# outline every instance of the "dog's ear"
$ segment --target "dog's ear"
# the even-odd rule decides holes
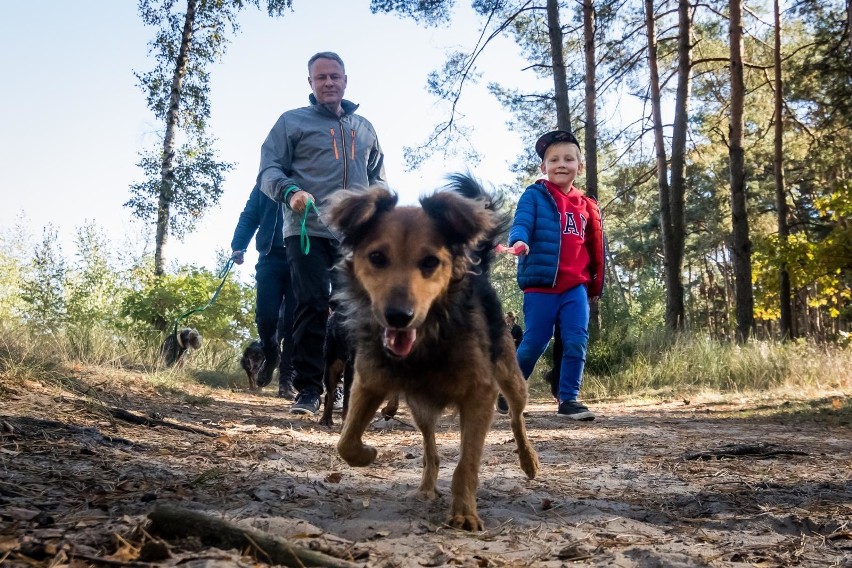
[[[471,199],[460,195],[454,191],[445,191],[437,192],[420,200],[423,209],[437,224],[447,243],[451,248],[457,246],[472,246],[487,232],[493,227],[492,213],[487,210],[483,201]]]
[[[334,195],[331,202],[331,207],[327,220],[334,229],[340,233],[342,246],[349,248],[355,246],[366,234],[370,228],[380,215],[395,208],[398,200],[397,194],[383,187],[376,186],[364,191],[341,191]]]

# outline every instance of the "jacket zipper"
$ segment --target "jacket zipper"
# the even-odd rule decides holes
[[[557,262],[556,269],[552,283],[550,288],[555,288],[558,278],[559,262],[561,258],[562,232],[562,221],[561,214],[553,196],[552,197],[545,186],[544,191],[552,204],[556,213],[559,237],[558,241]]]
[[[343,119],[339,119],[339,123],[341,135],[341,139],[343,160],[343,183],[342,188],[345,189],[348,187],[348,162],[346,158],[347,153],[346,150],[345,127]],[[335,145],[335,155],[338,159],[337,153],[337,149]],[[354,141],[353,143],[353,153],[354,151]],[[353,131],[353,138],[354,136],[354,129]]]

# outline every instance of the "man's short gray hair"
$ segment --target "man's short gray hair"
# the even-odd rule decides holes
[[[319,59],[329,59],[338,62],[345,73],[345,66],[343,61],[339,55],[333,52],[328,51],[326,52],[320,52],[315,54],[309,59],[308,64],[308,70],[310,75],[312,66],[315,61]]]

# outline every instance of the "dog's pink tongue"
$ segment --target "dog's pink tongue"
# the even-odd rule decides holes
[[[399,357],[406,357],[410,352],[413,346],[416,336],[416,329],[396,329],[386,328],[384,332],[384,342],[385,346],[390,352]]]

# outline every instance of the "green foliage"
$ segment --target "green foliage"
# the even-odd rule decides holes
[[[176,274],[168,274],[158,279],[149,274],[134,290],[129,292],[122,303],[121,312],[132,322],[131,329],[143,336],[154,333],[151,325],[160,320],[168,322],[166,332],[171,333],[175,322],[190,311],[206,306],[222,280],[221,275],[193,266],[181,267]],[[254,295],[252,289],[241,284],[229,273],[214,303],[202,311],[185,317],[178,322],[179,327],[188,326],[198,328],[207,342],[215,338],[234,345],[240,345],[252,335],[254,306]]]
[[[60,330],[67,316],[67,307],[65,293],[66,263],[62,255],[61,247],[58,240],[58,231],[51,224],[44,229],[42,242],[34,250],[28,271],[21,281],[21,298],[26,304],[24,317],[31,325],[33,330],[38,333],[48,333]]]
[[[224,174],[233,168],[233,164],[217,161],[215,152],[212,147],[212,141],[198,137],[193,144],[187,143],[177,150],[173,167],[173,179],[168,191],[171,196],[170,204],[169,231],[178,238],[182,238],[192,230],[208,208],[218,203],[223,193]],[[134,217],[149,223],[156,222],[158,199],[163,187],[161,176],[162,157],[160,152],[145,151],[137,165],[145,174],[145,181],[131,184],[130,189],[131,197],[124,205],[130,209]]]
[[[15,226],[0,233],[0,321],[6,322],[19,321],[23,316],[27,305],[21,296],[23,281],[27,268],[28,251],[33,247],[29,242],[30,238],[25,229],[25,219],[19,219]]]
[[[731,342],[714,340],[704,335],[672,334],[662,331],[624,339],[620,348],[622,355],[620,362],[604,373],[590,369],[586,374],[583,390],[585,398],[604,398],[618,396],[657,393],[673,396],[681,396],[704,391],[715,392],[766,391],[782,387],[802,389],[848,389],[852,384],[852,350],[838,345],[819,346],[808,342],[793,342],[785,344],[754,341],[741,346]]]

